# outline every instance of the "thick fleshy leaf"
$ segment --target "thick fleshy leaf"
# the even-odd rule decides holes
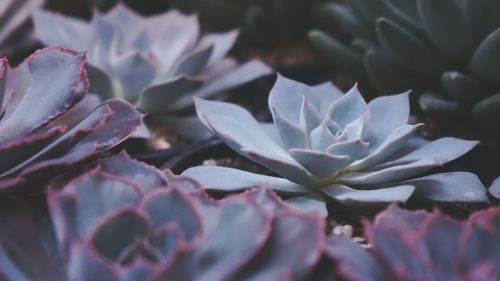
[[[87,84],[81,85],[80,83],[85,77],[85,73],[83,68],[85,61],[85,53],[80,53],[60,48],[54,47],[42,50],[35,53],[24,62],[27,66],[29,70],[30,80],[30,86],[24,96],[15,107],[8,107],[5,112],[3,117],[0,121],[0,131],[2,131],[0,139],[0,143],[4,143],[10,141],[24,133],[44,125],[51,120],[60,115],[80,100],[86,92]]]
[[[379,40],[382,46],[394,56],[397,61],[413,72],[426,78],[431,79],[443,71],[443,66],[439,58],[430,48],[412,33],[396,23],[386,18],[381,18],[377,20],[376,28]]]
[[[105,216],[90,235],[89,242],[98,253],[111,261],[116,261],[122,253],[126,247],[145,236],[149,231],[152,226],[145,215],[132,209],[126,209],[110,215]]]
[[[209,189],[225,191],[234,191],[248,189],[268,183],[274,190],[284,193],[301,194],[308,192],[307,189],[297,184],[281,178],[257,174],[231,168],[214,166],[199,166],[190,168],[184,171],[182,175],[194,178],[203,186]]]
[[[41,10],[38,10],[33,13],[33,18],[36,36],[47,46],[64,46],[75,49],[85,49],[89,47],[88,41],[92,36],[91,30],[84,21],[75,18],[59,15]],[[78,34],[78,37],[73,35]]]
[[[105,158],[99,161],[99,166],[105,171],[115,176],[118,176],[128,180],[137,185],[143,192],[147,192],[159,187],[167,186],[168,182],[166,176],[162,173],[151,166],[144,163],[132,159],[124,152],[117,155]]]
[[[409,140],[423,124],[411,125],[407,125],[405,124],[396,129],[380,144],[376,147],[376,142],[368,147],[366,154],[368,154],[366,157],[354,162],[351,166],[356,167],[362,167],[366,168],[380,163],[390,157],[394,153],[407,144]]]
[[[463,101],[473,101],[483,97],[486,93],[483,85],[476,79],[465,74],[459,72],[453,71],[446,71],[441,77],[441,83],[443,87],[449,95],[458,100]]]
[[[365,225],[365,231],[371,246],[370,251],[366,251],[346,238],[331,238],[328,253],[338,263],[340,276],[348,280],[450,280],[459,279],[465,276],[470,280],[496,280],[498,275],[498,248],[496,240],[500,232],[496,223],[500,215],[499,208],[494,208],[477,212],[466,221],[461,222],[441,214],[437,211],[430,213],[422,211],[406,211],[393,205],[377,216],[373,223]]]
[[[146,112],[155,113],[168,112],[171,107],[184,95],[189,95],[193,93],[203,85],[202,81],[196,80],[186,77],[181,77],[174,80],[164,83],[147,88],[142,94],[138,102],[138,108]]]
[[[369,151],[373,151],[381,145],[395,131],[402,126],[407,124],[410,112],[409,101],[409,91],[401,94],[388,96],[379,97],[371,101],[368,105],[370,116],[367,126],[367,134],[366,141],[370,143]]]
[[[489,193],[494,197],[498,199],[500,199],[500,178],[497,178],[491,185],[489,188]]]
[[[151,84],[155,77],[155,72],[156,70],[154,64],[139,53],[131,53],[131,54],[120,57],[114,66],[114,70],[121,83],[123,98],[132,102],[138,99],[138,94],[148,86]]]
[[[195,102],[197,113],[204,124],[208,127],[220,138],[224,140],[231,147],[237,151],[241,151],[242,148],[254,151],[258,153],[262,153],[268,157],[271,157],[289,165],[297,165],[295,161],[277,144],[272,141],[262,130],[259,124],[251,115],[248,111],[236,105],[222,102],[208,101],[197,99]]]
[[[303,166],[306,170],[319,178],[327,178],[335,175],[335,173],[346,166],[351,162],[351,157],[344,155],[339,156],[333,155],[323,152],[314,151],[301,149],[291,149],[289,152],[292,157]]]
[[[68,268],[68,276],[69,280],[81,281],[94,280],[101,280],[118,281],[119,279],[115,269],[113,266],[99,258],[96,253],[91,250],[87,245],[81,243],[74,246],[69,257]]]
[[[500,80],[497,75],[494,74],[500,70],[495,62],[500,56],[499,45],[500,47],[500,28],[499,28],[493,32],[486,37],[477,48],[474,53],[471,59],[470,64],[470,68],[472,72],[482,80],[491,84],[496,85],[500,85]]]
[[[62,247],[66,247],[71,243],[80,238],[88,235],[93,228],[100,220],[103,216],[116,209],[133,206],[138,203],[141,198],[140,190],[133,185],[101,171],[98,167],[97,169],[92,170],[71,182],[62,192],[53,191],[49,193],[49,207],[54,220],[57,235],[59,242]],[[90,208],[87,206],[95,206]]]
[[[257,207],[246,203],[240,199],[229,199],[222,202],[216,213],[216,220],[211,232],[206,232],[198,248],[179,256],[168,269],[154,280],[192,280],[198,276],[202,276],[208,280],[222,280],[228,276],[241,266],[253,258],[268,239],[271,231],[271,221]],[[233,238],[238,236],[238,240]]]
[[[207,66],[213,51],[213,47],[209,45],[209,47],[196,51],[190,54],[180,62],[181,63],[177,66],[173,75],[176,76],[192,76],[199,75],[204,69]]]
[[[405,162],[398,165],[394,165],[383,167],[374,166],[372,170],[368,170],[360,172],[353,172],[340,176],[337,180],[338,183],[349,185],[361,185],[365,186],[370,185],[372,189],[377,187],[373,185],[393,182],[408,179],[440,165],[436,160],[430,159],[421,159],[413,162]]]
[[[334,184],[321,188],[321,191],[330,197],[344,204],[351,205],[381,204],[387,204],[395,202],[399,202],[404,203],[411,197],[415,190],[415,187],[410,184],[404,184],[394,187],[382,188],[371,190],[359,190],[351,188],[350,187],[338,184]]]
[[[320,100],[316,98],[311,88],[306,85],[278,75],[276,82],[269,95],[269,107],[275,121],[276,123],[276,118],[287,120],[298,127],[300,126],[300,112],[296,109],[300,109],[304,100],[310,104],[315,108],[319,108]]]
[[[285,150],[294,149],[309,149],[309,139],[307,134],[305,130],[299,126],[301,124],[295,124],[291,122],[285,118],[280,114],[276,108],[271,108],[273,116],[274,124],[280,136],[281,142]]]
[[[155,228],[159,228],[169,224],[175,224],[182,230],[184,235],[187,240],[191,240],[201,233],[201,216],[192,203],[178,191],[174,190],[163,190],[152,193],[141,202],[141,207],[149,216]]]
[[[384,276],[383,272],[378,268],[374,257],[369,254],[369,252],[364,249],[347,237],[340,237],[333,236],[328,239],[326,250],[327,255],[340,263],[338,270],[341,275],[348,280],[367,280],[380,281],[387,280]]]
[[[300,280],[306,277],[311,271],[321,256],[324,245],[324,226],[321,221],[313,217],[303,216],[289,213],[280,215],[274,219],[270,236],[265,246],[265,250],[244,268],[234,274],[229,280],[275,280],[276,274],[287,270],[291,271],[289,275],[290,280]],[[290,245],[296,245],[291,248]]]
[[[341,97],[333,102],[328,110],[328,114],[329,118],[339,124],[342,128],[357,119],[367,111],[368,109],[367,105],[357,88],[357,84],[354,87]]]
[[[408,163],[413,161],[417,161],[424,158],[435,161],[437,164],[441,165],[457,158],[474,148],[480,142],[476,141],[472,141],[449,137],[445,137],[433,141],[405,155],[395,155],[397,158],[387,162],[385,165],[391,165]]]
[[[218,94],[222,94],[227,91],[244,84],[271,73],[271,68],[262,62],[257,60],[253,60],[236,67],[227,70],[218,76],[206,82],[204,86],[192,94],[192,96],[185,96],[175,103],[171,108],[171,110],[180,110],[193,106],[193,96],[200,98],[215,98]]]
[[[461,172],[450,172],[448,173],[440,173],[418,178],[400,183],[416,186],[415,197],[440,202],[468,202],[484,203],[489,202],[486,193],[486,189],[477,176],[471,173]]]
[[[457,1],[445,0],[441,1],[425,0],[418,0],[417,3],[421,22],[431,40],[444,54],[452,59],[461,59],[469,53],[473,42],[470,34],[467,25],[464,15]],[[446,11],[446,18],[441,13],[442,11]]]

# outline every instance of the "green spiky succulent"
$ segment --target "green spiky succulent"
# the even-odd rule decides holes
[[[335,20],[347,32],[353,36],[351,46],[346,46],[322,31],[314,30],[308,34],[314,46],[339,69],[348,70],[358,78],[365,77],[380,94],[390,94],[413,88],[420,93],[419,102],[422,109],[426,114],[447,118],[460,116],[472,119],[479,127],[496,128],[500,105],[500,65],[497,61],[500,57],[500,18],[498,14],[500,7],[500,1],[474,0],[443,0],[439,1],[427,0],[345,0],[345,4],[331,3],[324,6],[322,11],[331,19]]]

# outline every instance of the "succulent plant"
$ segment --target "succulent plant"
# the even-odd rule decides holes
[[[354,37],[350,48],[323,32],[315,30],[310,32],[310,39],[317,49],[339,69],[346,69],[358,77],[366,76],[380,94],[392,94],[411,88],[418,89],[421,94],[419,103],[425,113],[439,117],[453,118],[462,117],[471,118],[478,128],[498,128],[497,122],[500,105],[500,80],[498,62],[500,50],[500,22],[497,12],[500,7],[498,1],[476,0],[444,0],[440,1],[426,0],[349,0],[344,3],[329,3],[324,8],[324,13],[334,19],[349,33]]]
[[[367,104],[355,86],[344,95],[330,83],[310,87],[304,84],[279,76],[269,96],[269,106],[274,123],[258,123],[249,112],[237,105],[218,101],[196,100],[196,110],[201,121],[217,136],[238,153],[278,174],[282,178],[261,175],[230,168],[214,166],[202,166],[189,168],[182,174],[195,178],[204,186],[211,189],[227,191],[244,189],[267,181],[276,191],[297,195],[314,193],[349,204],[382,203],[397,201],[404,202],[411,196],[441,202],[487,202],[485,188],[474,174],[462,172],[447,172],[415,178],[419,174],[444,164],[462,155],[474,147],[478,142],[448,137],[430,141],[414,136],[415,132],[424,124],[407,125],[409,114],[408,93],[377,98]]]
[[[86,62],[86,54],[62,48],[54,47],[40,50],[36,52],[15,68],[9,68],[6,57],[0,61],[0,102],[1,106],[0,129],[0,152],[2,156],[0,163],[0,190],[26,183],[33,177],[40,175],[46,176],[49,172],[65,166],[79,162],[103,152],[115,146],[131,135],[141,122],[143,116],[125,101],[113,99],[101,104],[95,96],[87,95],[88,82],[84,66]]]
[[[208,98],[219,98],[228,90],[270,73],[270,68],[256,59],[240,65],[233,59],[226,56],[239,34],[235,30],[219,34],[210,34],[200,37],[197,16],[186,16],[176,11],[172,11],[152,17],[142,17],[122,5],[118,5],[106,14],[96,13],[90,23],[77,19],[38,10],[34,15],[35,31],[38,38],[46,45],[58,45],[89,50],[89,63],[88,70],[92,91],[106,98],[113,97],[123,98],[136,104],[140,110],[162,119],[181,135],[190,138],[205,138],[208,133],[191,112],[193,96]]]
[[[497,280],[500,275],[500,222],[500,208],[494,208],[477,212],[463,223],[435,211],[431,213],[420,211],[409,211],[401,209],[396,206],[392,206],[377,216],[374,223],[365,225],[365,231],[372,249],[367,251],[344,237],[330,237],[327,246],[327,254],[338,262],[338,272],[342,280],[353,281],[406,280],[410,281],[425,280],[448,280],[491,281]]]
[[[34,41],[30,33],[29,27],[30,23],[30,17],[33,11],[42,4],[43,0],[3,0],[0,6],[0,55],[3,56],[12,54],[15,50],[19,50]]]
[[[302,213],[284,203],[273,193],[264,187],[216,201],[210,198],[194,180],[159,171],[143,163],[132,160],[122,153],[116,156],[101,159],[95,164],[80,172],[64,175],[56,179],[49,187],[48,203],[53,229],[47,224],[47,220],[36,219],[24,209],[14,212],[18,204],[0,205],[0,262],[0,275],[5,280],[214,280],[305,280],[322,257],[326,240],[323,219],[316,215]]]
[[[253,45],[263,46],[292,41],[300,37],[305,36],[307,29],[311,27],[313,23],[314,10],[322,0],[238,0],[234,1],[222,0],[167,0],[167,2],[187,12],[196,12],[200,14],[200,18],[203,28],[220,31],[228,30],[237,27],[241,27],[243,32],[244,41]]]

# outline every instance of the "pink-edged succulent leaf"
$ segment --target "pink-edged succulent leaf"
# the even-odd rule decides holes
[[[338,262],[338,273],[347,280],[365,281],[370,280],[497,280],[499,273],[500,259],[498,238],[500,237],[500,208],[495,208],[479,211],[472,215],[465,221],[461,222],[435,211],[431,212],[403,210],[396,206],[392,206],[377,216],[374,222],[365,224],[365,232],[371,246],[369,253],[344,237],[333,237],[329,240],[327,254]]]
[[[131,159],[124,152],[111,157],[100,159],[88,166],[56,178],[49,187],[48,205],[53,235],[53,241],[49,248],[41,248],[57,257],[57,272],[62,274],[57,280],[194,280],[202,277],[207,280],[240,280],[241,275],[248,279],[259,280],[263,279],[304,280],[315,269],[323,254],[325,242],[325,225],[322,217],[315,213],[311,214],[289,206],[267,187],[261,187],[242,194],[236,194],[220,200],[212,199],[189,178],[165,173]],[[0,248],[0,259],[9,262],[1,265],[0,269],[8,268],[12,277],[17,274],[38,280],[45,280],[43,271],[31,276],[26,272],[39,255],[24,256],[20,250],[15,257]],[[40,241],[35,239],[30,242],[38,248]],[[14,243],[8,247],[19,247]],[[147,187],[141,188],[143,182]],[[36,231],[28,235],[36,235]]]
[[[279,76],[269,96],[269,106],[274,123],[259,123],[245,108],[225,102],[196,99],[195,105],[198,116],[205,126],[220,139],[237,152],[274,172],[286,180],[281,182],[275,178],[222,167],[201,166],[188,169],[183,174],[199,179],[205,187],[216,190],[241,190],[260,181],[269,183],[277,192],[297,192],[306,188],[312,193],[322,192],[325,196],[345,204],[385,204],[393,202],[405,202],[415,194],[421,199],[442,202],[487,202],[486,190],[473,174],[465,173],[436,174],[425,178],[415,178],[420,174],[458,158],[476,146],[479,142],[453,138],[443,138],[432,141],[422,141],[414,135],[421,124],[409,125],[409,92],[374,99],[367,104],[356,86],[343,94],[331,84],[310,86]],[[467,184],[458,183],[465,179]]]
[[[130,136],[142,122],[142,115],[128,103],[120,100],[109,100],[102,104],[94,95],[86,96],[88,84],[85,68],[86,54],[58,47],[50,47],[36,52],[15,68],[9,69],[5,59],[1,65],[0,74],[1,108],[2,116],[0,120],[0,151],[5,156],[0,163],[0,189],[5,189],[17,184],[24,183],[34,177],[47,177],[59,168],[71,165],[94,156],[117,145]]]

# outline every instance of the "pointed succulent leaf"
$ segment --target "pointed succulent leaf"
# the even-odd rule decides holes
[[[466,202],[485,203],[489,201],[484,191],[485,188],[477,176],[471,173],[461,172],[449,172],[447,173],[440,173],[405,181],[404,184],[412,185],[416,187],[415,197],[440,202]]]
[[[153,193],[141,203],[142,207],[149,216],[153,223],[153,226],[156,228],[173,223],[179,227],[187,240],[191,240],[201,232],[201,228],[200,215],[191,202],[178,191],[174,190],[163,190],[158,192]]]
[[[146,112],[154,114],[163,112],[167,108],[171,106],[181,99],[184,95],[190,95],[200,88],[204,82],[183,76],[167,82],[149,87],[141,93],[141,97],[137,103],[138,108]]]
[[[500,178],[497,178],[491,185],[489,188],[489,193],[494,197],[498,199],[500,199]]]
[[[39,11],[34,15],[35,33],[43,43],[89,49],[90,75],[91,83],[96,93],[106,98],[113,97],[123,98],[140,105],[141,109],[148,111],[155,115],[159,114],[178,117],[184,109],[192,110],[194,96],[202,98],[213,98],[229,90],[270,73],[272,69],[260,61],[253,60],[240,65],[237,61],[227,56],[236,39],[238,31],[231,31],[226,33],[201,35],[197,17],[193,15],[186,15],[174,10],[155,16],[143,17],[123,5],[117,5],[107,13],[95,13],[91,21],[87,22],[57,15],[52,15],[44,11]],[[185,83],[192,79],[197,83]]]
[[[460,157],[477,145],[477,141],[469,141],[453,138],[445,138],[429,142],[413,136],[422,124],[409,125],[409,93],[376,98],[367,105],[355,86],[346,95],[339,95],[336,87],[323,85],[311,87],[279,77],[268,100],[274,115],[274,123],[259,124],[249,113],[238,106],[222,102],[196,101],[197,111],[204,124],[223,141],[242,155],[264,166],[287,180],[281,182],[276,178],[220,167],[197,167],[188,169],[184,174],[199,179],[208,189],[223,190],[241,190],[267,181],[275,190],[286,193],[309,191],[313,195],[329,186],[347,185],[348,193],[359,197],[360,204],[373,202],[384,203],[395,201],[404,202],[413,195],[415,187],[399,181],[409,180],[422,173]],[[321,123],[306,136],[306,131],[304,112],[305,100],[308,107],[316,109],[313,114],[319,114]],[[485,191],[478,189],[477,185],[469,187],[474,191],[474,196],[468,197],[472,201],[484,200]],[[464,201],[464,196],[460,193],[448,196],[450,201]],[[452,185],[453,180],[447,182],[438,182],[447,188]],[[383,190],[392,188],[399,192],[392,195]],[[321,197],[308,197],[321,201]],[[328,97],[328,91],[333,92]]]
[[[392,206],[377,216],[374,222],[365,225],[365,231],[372,247],[368,252],[344,238],[335,237],[329,240],[328,255],[339,263],[340,275],[348,280],[385,280],[394,279],[417,280],[448,280],[459,279],[465,276],[471,280],[495,280],[498,275],[498,249],[495,239],[500,233],[496,223],[500,215],[498,207],[477,212],[466,221],[461,222],[441,214],[437,211],[430,213],[426,212],[406,211],[396,206]],[[335,252],[336,249],[342,252]]]
[[[94,249],[102,256],[112,261],[116,261],[122,253],[124,249],[135,241],[148,233],[150,229],[151,225],[146,216],[143,214],[130,209],[125,209],[114,214],[110,217],[103,218],[102,224],[96,226],[93,232],[89,236],[90,242]]]
[[[350,157],[346,155],[334,155],[324,152],[308,150],[300,149],[291,149],[289,152],[292,157],[306,169],[315,176],[319,178],[324,178],[335,174],[336,172],[345,167],[352,161]]]
[[[280,178],[256,174],[231,168],[212,166],[200,166],[190,168],[184,171],[182,175],[194,178],[203,186],[210,189],[225,191],[233,191],[242,190],[255,187],[265,183],[269,184],[273,189],[285,193],[295,193],[299,194],[306,193],[307,189],[290,181]]]
[[[91,280],[103,280],[118,281],[119,277],[113,267],[98,257],[96,253],[87,245],[80,243],[81,244],[76,244],[71,252],[68,263],[68,271],[67,276],[68,280],[82,281]]]
[[[326,195],[341,203],[349,205],[379,204],[385,204],[395,202],[406,202],[413,194],[415,190],[415,187],[411,185],[404,185],[393,187],[383,188],[372,190],[358,190],[339,184],[334,184],[321,189]]]
[[[266,243],[265,247],[268,252],[261,252],[261,256],[256,257],[253,262],[244,267],[238,272],[236,272],[231,280],[238,280],[245,279],[250,277],[254,280],[270,280],[276,278],[276,274],[286,270],[290,270],[290,278],[298,280],[307,277],[321,256],[321,252],[324,245],[323,225],[318,223],[310,217],[291,213],[286,213],[277,216],[273,221],[271,234]],[[290,245],[297,246],[289,250]]]
[[[347,93],[332,103],[329,109],[328,116],[343,128],[358,118],[365,113],[368,109],[367,105],[365,101],[361,95],[356,85],[347,92]]]

